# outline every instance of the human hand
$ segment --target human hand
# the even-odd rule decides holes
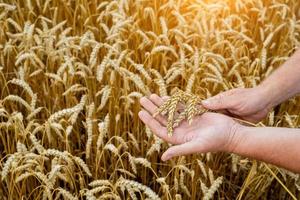
[[[268,113],[272,108],[272,104],[269,99],[268,92],[261,87],[257,86],[259,87],[253,88],[239,88],[226,91],[219,94],[206,100],[202,101],[202,105],[206,108],[212,110],[225,110],[225,112],[228,112],[234,116],[253,122],[258,122],[266,117]]]
[[[156,135],[167,142],[176,145],[169,148],[162,156],[162,160],[165,161],[177,156],[195,153],[200,153],[222,151],[231,152],[239,139],[234,134],[243,126],[238,123],[231,118],[222,114],[208,112],[203,114],[204,115],[194,117],[193,121],[191,125],[185,120],[177,127],[175,128],[172,136],[167,136],[167,118],[159,114],[154,118],[152,115],[159,106],[163,104],[164,100],[155,94],[153,94],[148,98],[144,97],[140,99],[141,105],[146,109],[139,112],[139,117]]]

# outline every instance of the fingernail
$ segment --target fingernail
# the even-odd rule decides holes
[[[146,97],[142,97],[140,98],[140,102],[141,104],[144,100],[145,102]]]
[[[155,98],[156,97],[156,93],[155,95],[154,93],[150,95],[150,98]]]
[[[144,111],[139,111],[138,115],[140,116],[140,117],[144,115]]]
[[[164,161],[166,161],[170,159],[170,155],[163,155],[161,159]]]
[[[161,161],[165,161],[164,162],[168,160],[170,158],[166,157],[162,158],[164,157],[160,158],[163,160]]]
[[[209,97],[208,99],[202,100],[202,103],[207,105],[210,104],[211,100]]]

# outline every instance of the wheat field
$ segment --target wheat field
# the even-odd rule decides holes
[[[0,0],[0,150],[1,166],[0,199],[70,199],[163,199],[167,200],[196,199],[300,199],[300,180],[299,175],[280,168],[233,154],[221,153],[198,154],[176,158],[163,163],[159,158],[169,145],[153,134],[138,118],[140,97],[156,93],[162,96],[171,95],[178,89],[206,98],[223,91],[238,87],[247,88],[256,86],[291,56],[300,43],[300,2],[296,0],[93,0]],[[294,98],[276,107],[261,124],[282,127],[299,127],[300,99]]]

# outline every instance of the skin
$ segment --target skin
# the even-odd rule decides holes
[[[203,106],[209,109],[214,110],[225,110],[230,113],[241,118],[249,121],[256,122],[260,121],[266,117],[268,113],[273,107],[294,96],[300,93],[300,51],[299,49],[292,57],[258,86],[254,88],[239,88],[230,90],[219,94],[202,102]]]
[[[296,172],[300,172],[300,129],[263,127],[248,127],[240,124],[227,115],[209,112],[194,118],[191,126],[185,121],[175,128],[173,136],[167,137],[166,121],[166,117],[159,115],[154,118],[152,115],[159,106],[166,100],[153,93],[149,98],[144,97],[139,100],[144,109],[139,112],[139,117],[157,136],[174,145],[169,148],[162,156],[162,160],[165,161],[177,156],[195,153],[218,152],[230,152],[255,159],[267,162]],[[292,57],[258,86],[254,88],[244,89],[234,89],[219,94],[202,102],[203,106],[209,109],[219,111],[250,121],[257,122],[265,118],[268,113],[273,107],[286,100],[300,93],[300,51],[298,50]]]

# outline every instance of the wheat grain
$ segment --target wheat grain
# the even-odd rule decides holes
[[[118,141],[120,143],[119,147],[124,147],[124,149],[128,149],[128,145],[127,144],[123,138],[119,136],[113,136],[110,140],[114,139]]]
[[[62,166],[57,164],[57,165],[52,166],[52,168],[48,175],[48,177],[49,181],[53,184],[51,185],[54,185],[56,181],[57,173],[61,170]]]
[[[191,197],[191,193],[190,192],[184,183],[184,173],[181,172],[180,174],[179,185],[180,187],[185,193],[188,197]]]
[[[289,127],[294,128],[295,128],[295,126],[293,120],[289,114],[287,113],[283,116],[286,118],[284,118],[287,123],[288,123]]]
[[[105,199],[110,199],[121,200],[121,197],[116,194],[112,193],[106,193],[100,196],[102,197],[100,198]]]
[[[167,96],[167,91],[165,83],[162,76],[161,75],[158,71],[154,69],[150,69],[151,73],[153,73],[156,77],[155,81],[154,79],[155,83],[159,86],[159,95],[162,96]]]
[[[40,153],[38,154],[43,154],[45,150],[45,149],[40,143],[37,139],[34,134],[30,134],[30,135],[29,137],[34,146],[34,148]]]
[[[27,147],[22,143],[18,141],[17,144],[17,152],[22,153],[23,152],[24,153],[28,151]]]
[[[110,57],[112,53],[112,51],[109,51],[108,55],[103,58],[103,60],[102,60],[100,65],[98,65],[96,73],[97,80],[100,82],[102,81],[105,69],[108,63],[109,63]]]
[[[6,179],[7,176],[10,170],[10,168],[14,165],[14,161],[15,163],[18,156],[18,154],[14,154],[10,156],[9,157],[6,161],[1,172],[1,176],[2,182],[5,178]]]
[[[69,157],[69,154],[66,152],[62,152],[58,150],[54,149],[45,149],[47,150],[43,153],[48,156],[52,156],[60,158],[64,160],[68,163],[72,163],[72,161]]]
[[[197,104],[200,100],[197,96],[193,96],[188,100],[187,105],[187,112],[186,112],[188,123],[191,125],[193,118],[195,116],[196,112],[197,107],[196,109]]]
[[[129,155],[129,163],[131,167],[131,170],[135,173],[133,174],[137,174],[137,169],[135,161],[133,156]]]
[[[97,55],[102,45],[99,43],[93,48],[93,49],[90,56],[89,64],[92,68],[95,64],[96,66],[97,59]]]
[[[87,134],[88,138],[86,144],[86,158],[88,159],[90,158],[92,142],[93,130],[93,126],[92,117],[94,110],[95,106],[93,102],[92,104],[90,104],[88,108],[88,112],[86,121],[87,127]]]
[[[112,186],[111,182],[108,180],[94,180],[96,181],[91,181],[93,182],[89,183],[89,186],[93,187],[100,186]]]
[[[186,87],[186,90],[185,91],[189,93],[191,93],[193,89],[194,84],[196,77],[194,73],[189,77]]]
[[[218,177],[212,184],[211,186],[204,195],[203,199],[206,200],[212,199],[214,194],[218,189],[222,183],[223,181],[223,177]]]
[[[85,105],[87,100],[87,96],[85,95],[83,95],[80,100],[79,104],[78,105],[77,104],[78,108],[77,112],[74,112],[71,116],[69,120],[70,120],[71,124],[74,124],[76,121],[80,112],[82,111]]]
[[[201,190],[203,194],[207,194],[208,190],[207,186],[200,180],[201,188]]]
[[[104,122],[99,123],[98,126],[99,133],[96,145],[98,151],[99,148],[100,150],[100,146],[103,145],[103,140],[107,133],[108,133],[109,124],[110,122],[109,115],[108,113],[104,119]]]
[[[119,185],[124,186],[128,189],[129,187],[136,188],[144,192],[149,198],[153,200],[157,200],[160,199],[156,193],[154,192],[153,191],[153,190],[146,186],[142,185],[142,184],[135,181],[129,180],[122,178],[118,181],[118,183]]]
[[[265,70],[267,62],[267,52],[266,48],[263,48],[261,52],[261,67],[264,71]]]
[[[213,183],[215,180],[213,172],[209,167],[208,172],[208,176],[211,184],[213,184]]]
[[[66,190],[62,188],[60,188],[58,189],[59,193],[56,195],[59,196],[61,194],[63,197],[69,200],[78,200],[78,197],[73,195],[73,194]]]
[[[180,75],[182,75],[183,71],[183,68],[179,68],[175,70],[174,70],[172,74],[171,73],[171,77],[170,75],[166,81],[167,84],[169,84],[173,81]]]
[[[209,63],[206,63],[206,66],[213,72],[215,77],[221,82],[222,82],[223,78],[221,72],[220,73],[219,69],[216,68],[216,66]]]
[[[22,28],[21,27],[15,20],[11,18],[7,18],[6,21],[12,25],[13,25],[15,29],[19,32],[22,32]]]
[[[26,172],[22,174],[15,179],[16,184],[17,183],[29,177],[34,175],[34,173],[30,172]]]
[[[92,188],[94,189],[87,191],[91,194],[94,194],[105,191],[107,189],[111,189],[109,187],[105,186],[99,186],[95,188]]]
[[[21,166],[17,167],[13,170],[13,173],[16,173],[28,170],[29,168],[33,167],[33,164],[32,163],[28,163]]]
[[[268,47],[268,46],[271,42],[272,39],[274,35],[274,32],[273,32],[269,34],[263,43],[264,48]]]
[[[168,115],[168,122],[167,126],[168,136],[171,136],[173,131],[173,122],[175,114],[177,107],[177,105],[181,98],[180,95],[178,95],[173,98],[172,99],[170,103]]]
[[[151,146],[147,152],[148,153],[145,155],[150,156],[156,151],[157,152],[160,152],[161,146],[161,145],[163,142],[161,139],[156,136],[154,136],[154,141],[155,141]]]
[[[76,156],[73,156],[72,158],[84,171],[87,175],[91,177],[92,175],[89,168],[85,162],[80,158]]]
[[[150,81],[152,80],[150,76],[146,70],[145,69],[143,65],[141,64],[136,64],[132,59],[128,58],[127,60],[142,74],[146,79]]]
[[[33,172],[33,174],[45,184],[46,188],[51,189],[53,189],[54,186],[53,183],[50,182],[46,175],[40,172]]]
[[[80,110],[81,110],[81,105],[79,104],[75,106],[74,107],[61,110],[56,112],[49,117],[49,122],[53,122],[65,116],[67,116],[77,112]]]
[[[143,31],[139,30],[137,30],[136,33],[140,35],[143,39],[145,41],[142,41],[146,44],[144,45],[150,45],[151,44],[151,40],[149,38]]]
[[[156,47],[152,49],[151,54],[153,54],[163,51],[168,51],[166,52],[170,51],[177,59],[178,56],[174,49],[168,46],[164,46],[160,45],[162,46],[156,46]]]
[[[100,106],[97,108],[97,112],[99,110],[102,110],[105,106],[109,100],[111,92],[112,91],[109,85],[107,85],[103,88],[103,92],[102,94]]]
[[[185,111],[181,112],[175,120],[173,124],[173,128],[175,128],[179,126],[182,121],[186,118],[187,114],[187,110],[183,110]]]
[[[130,80],[134,82],[137,87],[145,94],[150,94],[149,88],[147,87],[139,76],[129,71],[124,68],[120,68],[120,71],[125,73]]]
[[[274,116],[275,112],[273,111],[271,111],[268,117],[269,121],[268,122],[270,126],[273,126],[274,124]]]
[[[104,147],[105,150],[109,150],[111,152],[116,156],[120,155],[119,154],[119,150],[114,146],[116,145],[110,144],[106,144]]]
[[[10,11],[12,11],[16,9],[16,5],[6,4],[8,3],[2,3],[1,1],[0,6],[1,8],[2,6],[5,10]]]
[[[21,104],[22,105],[28,110],[31,111],[32,109],[32,107],[22,98],[18,96],[14,95],[9,95],[2,100],[4,101],[14,101]]]
[[[137,164],[140,164],[147,168],[151,168],[151,163],[145,158],[140,158],[142,157],[138,158],[134,158],[134,162]]]

